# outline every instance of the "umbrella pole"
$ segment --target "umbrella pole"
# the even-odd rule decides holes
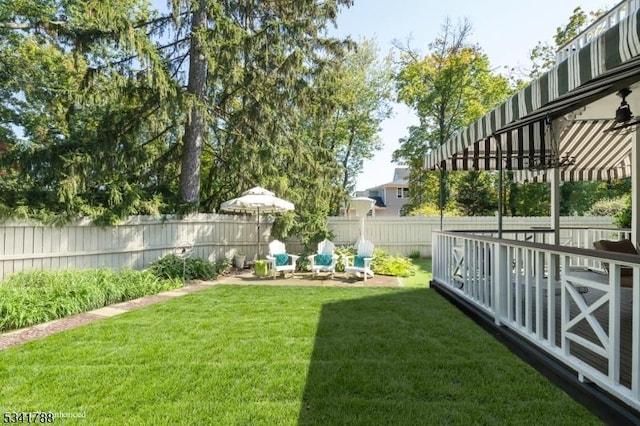
[[[258,206],[257,213],[257,243],[258,249],[257,256],[257,260],[260,260],[260,213],[259,208]]]

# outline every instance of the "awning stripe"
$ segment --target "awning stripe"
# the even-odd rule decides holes
[[[517,170],[518,180],[538,180],[549,172],[535,169],[539,165],[543,168],[548,165],[553,153],[552,146],[557,146],[559,157],[575,158],[575,164],[563,166],[560,177],[564,180],[580,180],[611,179],[629,176],[631,168],[630,158],[632,138],[632,134],[629,129],[612,132],[603,132],[613,124],[613,120],[576,120],[567,123],[561,133],[553,136],[557,141],[547,140],[547,131],[545,122],[541,121],[501,134],[503,170]],[[497,170],[497,150],[495,138],[486,138],[453,155],[450,159],[442,162],[441,166],[446,170]]]
[[[640,54],[640,20],[637,14],[632,16],[632,21],[629,40],[631,40],[632,44],[632,49],[635,55]]]
[[[560,180],[565,182],[582,181],[605,181],[625,178],[631,175],[631,166],[626,166],[608,169],[588,170],[560,170]],[[548,182],[550,179],[550,171],[517,170],[513,172],[515,182]]]
[[[595,37],[575,55],[558,64],[536,82],[540,87],[540,105],[536,100],[538,91],[534,84],[522,90],[494,110],[496,121],[484,117],[450,139],[442,146],[430,153],[425,162],[428,168],[433,168],[452,155],[491,135],[515,120],[525,117],[545,105],[607,72],[611,71],[628,60],[640,55],[640,25],[639,20],[640,10],[636,10],[605,32]]]
[[[592,52],[591,49],[584,49],[578,52],[580,71],[580,81],[588,81],[592,79],[593,71],[591,64],[591,56]]]
[[[502,157],[504,169],[508,170],[525,167],[533,163],[534,159],[540,163],[545,161],[546,145],[544,141],[545,135],[543,122],[536,122],[524,128],[515,129],[501,136],[503,147]],[[440,166],[445,170],[497,170],[497,155],[496,140],[492,138],[486,138],[453,155],[447,160],[441,162]]]

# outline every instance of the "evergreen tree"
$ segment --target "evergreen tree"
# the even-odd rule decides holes
[[[5,173],[0,182],[1,202],[4,215],[68,218],[86,214],[107,222],[129,214],[157,212],[162,203],[156,195],[158,178],[148,167],[162,147],[159,137],[162,131],[155,118],[151,120],[146,112],[162,104],[170,86],[162,94],[154,89],[151,80],[169,86],[163,76],[163,68],[145,31],[138,24],[152,18],[144,1],[131,0],[110,4],[99,2],[8,1],[0,4],[0,70],[1,113],[0,136],[7,149],[0,159],[0,167]]]

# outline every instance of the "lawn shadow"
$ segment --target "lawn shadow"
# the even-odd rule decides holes
[[[422,388],[432,382],[427,377],[429,358],[433,357],[433,348],[446,344],[447,339],[436,342],[443,334],[436,305],[449,304],[432,290],[416,289],[325,304],[321,310],[301,407],[298,425],[325,424],[415,424],[415,419],[424,418],[423,410],[428,406],[420,401],[428,398],[429,389]]]
[[[594,417],[522,362],[432,289],[395,290],[381,295],[324,304],[321,310],[298,419],[298,425],[363,424],[510,424],[529,420],[533,412],[541,421],[552,420],[558,411],[569,416],[568,420],[590,424]]]

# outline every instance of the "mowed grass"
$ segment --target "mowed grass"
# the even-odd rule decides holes
[[[259,286],[218,286],[0,352],[0,408],[2,412],[47,411],[85,414],[85,419],[56,420],[56,424],[90,424],[325,425],[510,424],[580,425],[597,424],[599,420],[515,356],[431,289],[307,288]]]
[[[418,267],[415,275],[410,277],[402,278],[405,287],[414,288],[428,288],[430,282],[432,278],[432,258],[417,258],[411,260],[414,265]]]

